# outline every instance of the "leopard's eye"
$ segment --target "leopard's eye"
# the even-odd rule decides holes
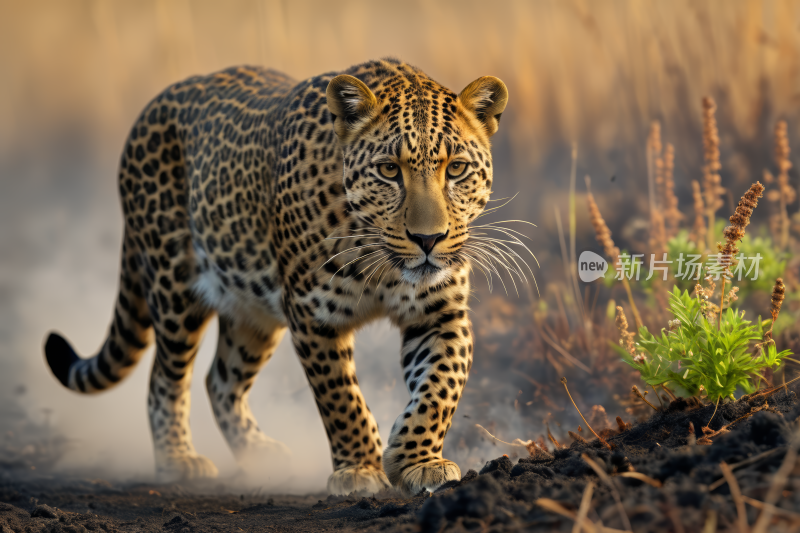
[[[448,165],[447,169],[447,173],[448,177],[452,178],[456,178],[461,177],[465,173],[468,163],[461,161],[454,161]]]
[[[378,166],[378,170],[382,177],[389,179],[396,179],[400,173],[400,169],[398,165],[394,163],[385,163]]]

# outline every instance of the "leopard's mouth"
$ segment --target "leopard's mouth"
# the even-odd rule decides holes
[[[426,260],[426,262],[422,264],[415,267],[404,267],[404,271],[417,276],[423,276],[435,274],[441,271],[442,267],[433,264]]]
[[[409,282],[424,285],[435,285],[443,281],[452,274],[453,268],[463,263],[463,258],[458,254],[436,254],[436,257],[414,258],[413,263],[407,259],[400,267],[400,270],[404,279]],[[407,266],[408,263],[415,264],[417,266]],[[419,259],[423,259],[421,263]]]

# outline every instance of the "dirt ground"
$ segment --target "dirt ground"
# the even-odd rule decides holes
[[[321,493],[302,496],[233,493],[221,483],[154,485],[117,485],[101,480],[52,478],[7,462],[0,471],[0,532],[164,531],[179,532],[242,531],[299,532],[346,531],[426,532],[459,531],[570,531],[589,482],[594,493],[586,517],[594,523],[619,530],[648,531],[734,531],[739,518],[728,484],[717,481],[723,478],[720,462],[731,464],[746,501],[765,501],[780,469],[789,475],[785,485],[772,490],[778,496],[769,531],[800,531],[800,471],[794,454],[800,405],[794,392],[781,390],[721,405],[704,433],[714,407],[678,400],[645,422],[604,433],[610,448],[595,439],[588,442],[575,441],[513,461],[507,455],[488,462],[480,472],[468,471],[460,482],[451,482],[433,495],[404,499],[391,491],[371,497],[329,497]],[[744,509],[748,523],[754,525],[761,511],[749,503]],[[598,477],[585,457],[606,473],[613,486]],[[625,477],[624,472],[639,472],[648,478]]]

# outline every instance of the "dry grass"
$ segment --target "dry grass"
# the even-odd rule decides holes
[[[770,224],[773,230],[774,239],[780,250],[786,250],[789,244],[790,232],[790,220],[787,209],[789,204],[793,204],[796,198],[796,190],[790,183],[789,170],[793,167],[790,158],[790,147],[787,132],[788,128],[786,122],[782,120],[776,124],[774,135],[774,159],[779,173],[776,180],[769,171],[765,171],[764,175],[770,182],[776,181],[777,188],[770,190],[767,194],[767,199],[777,204],[777,212],[771,217]]]
[[[704,94],[716,95],[726,114],[726,128],[736,144],[758,139],[760,113],[767,113],[765,122],[772,125],[780,112],[797,117],[796,92],[800,74],[800,36],[793,22],[800,19],[800,3],[791,0],[704,2],[685,0],[659,3],[513,0],[491,7],[481,0],[412,1],[396,3],[343,0],[338,2],[233,0],[224,4],[207,0],[144,0],[140,2],[93,0],[32,0],[28,2],[0,1],[0,64],[5,75],[0,94],[0,150],[10,154],[59,122],[65,127],[84,126],[115,147],[144,103],[168,83],[190,75],[242,63],[265,64],[302,78],[380,56],[397,55],[423,68],[456,91],[478,76],[491,73],[503,79],[511,91],[511,104],[504,118],[515,144],[515,161],[526,168],[572,140],[601,151],[635,145],[652,118],[661,118],[665,130],[681,141],[675,152],[685,155],[684,170],[692,170],[697,149],[692,135],[675,135],[700,127],[695,113],[689,113]],[[529,170],[518,179],[530,180]]]

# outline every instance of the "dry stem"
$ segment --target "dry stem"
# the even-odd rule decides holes
[[[548,424],[546,422],[547,434],[548,438],[557,450],[558,449],[565,447],[563,446],[562,446],[552,434]]]
[[[636,385],[635,384],[632,388],[632,392],[633,392],[648,405],[656,411],[658,411],[658,408],[657,408],[646,399],[645,396],[641,393]]]
[[[775,160],[779,171],[777,179],[780,207],[779,215],[781,224],[779,245],[781,250],[785,250],[788,245],[790,220],[788,216],[787,205],[793,203],[796,197],[796,190],[790,185],[788,171],[792,166],[789,157],[790,151],[787,132],[787,125],[785,121],[779,121],[776,126],[775,131]]]
[[[706,215],[708,220],[707,241],[707,249],[710,251],[714,249],[714,239],[713,235],[714,229],[715,213],[724,204],[720,196],[726,191],[721,186],[721,178],[719,174],[720,169],[719,136],[715,117],[716,105],[713,99],[705,96],[702,101],[703,113],[703,139],[705,164],[703,168],[703,184]]]
[[[619,248],[615,246],[613,239],[611,237],[611,232],[606,224],[591,192],[588,192],[587,199],[589,209],[590,219],[595,231],[597,242],[603,246],[606,255],[615,265],[618,260],[620,253]],[[643,324],[633,298],[633,295],[627,278],[623,274],[621,281],[627,293],[637,327],[641,327]]]
[[[575,523],[572,530],[572,533],[580,533],[583,528],[583,523],[587,516],[591,504],[594,487],[594,483],[590,480],[586,486],[583,494]]]
[[[740,488],[736,479],[732,472],[731,468],[726,462],[722,461],[720,464],[720,468],[729,486],[731,494],[735,504],[737,512],[739,525],[739,533],[749,533],[750,529],[747,520],[746,511]]]
[[[721,329],[722,313],[724,306],[725,292],[724,292],[727,276],[731,275],[730,268],[734,263],[736,255],[739,251],[737,244],[745,234],[745,228],[749,225],[752,214],[758,203],[758,199],[762,197],[764,189],[763,185],[757,180],[740,199],[733,215],[729,219],[731,224],[724,229],[725,245],[720,247],[719,263],[723,266],[720,302],[719,325]]]
[[[772,320],[770,329],[765,333],[764,338],[768,341],[772,340],[772,334],[775,322],[779,315],[785,295],[785,286],[781,277],[777,279],[771,294],[771,316]]]
[[[701,250],[706,237],[706,227],[704,217],[705,210],[703,198],[700,185],[698,181],[694,180],[692,182],[693,195],[695,218],[690,238]]]
[[[762,502],[746,496],[742,496],[743,501],[748,504],[761,510],[769,509],[775,515],[782,516],[796,521],[800,520],[800,514]]]
[[[599,435],[593,430],[577,406],[568,389],[567,385],[567,381],[566,377],[562,377],[561,382],[564,386],[567,393],[571,401],[589,430],[590,430],[597,439],[607,448],[611,449],[611,446]]]
[[[666,238],[672,238],[677,234],[680,223],[684,216],[678,208],[678,199],[674,191],[674,146],[667,142],[664,155],[664,217],[667,229]]]
[[[732,471],[759,461],[764,458],[785,448],[774,448],[767,451],[739,462],[728,465]],[[708,491],[711,492],[718,488],[727,482],[725,476],[712,483],[708,488]]]
[[[612,490],[612,493],[615,499],[620,516],[621,519],[626,531],[633,531],[630,522],[622,504],[620,495],[616,485],[610,476],[593,460],[585,453],[580,456]]]
[[[797,457],[797,449],[800,436],[796,431],[789,444],[786,455],[780,467],[773,477],[773,481],[768,491],[764,502],[765,506],[761,514],[755,524],[753,530],[754,533],[765,533],[772,516],[775,503],[777,502],[786,483],[789,475],[796,465]]]
[[[621,306],[616,306],[617,315],[615,321],[617,327],[620,335],[620,345],[624,347],[628,353],[635,357],[637,356],[634,339],[634,334],[628,331],[628,324],[627,319]]]

